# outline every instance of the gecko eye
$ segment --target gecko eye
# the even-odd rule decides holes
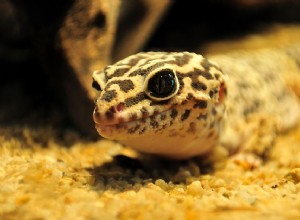
[[[165,100],[170,98],[177,93],[178,89],[178,80],[172,70],[162,70],[158,72],[157,72],[150,77],[147,82],[146,94],[151,98],[155,99],[156,100]]]
[[[98,91],[101,91],[101,88],[99,84],[93,79],[92,86],[92,87]]]

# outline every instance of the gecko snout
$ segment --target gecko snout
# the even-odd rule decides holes
[[[119,103],[119,104],[115,106],[111,106],[108,110],[104,111],[101,110],[97,104],[96,106],[93,113],[93,119],[96,124],[106,125],[119,123],[119,122],[123,121],[123,116],[122,118],[121,113],[124,109],[124,105],[123,103]]]

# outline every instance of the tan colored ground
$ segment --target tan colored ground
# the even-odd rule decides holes
[[[1,163],[0,170],[0,219],[153,219],[221,219],[239,219],[243,218],[268,219],[300,219],[300,213],[300,149],[300,128],[279,137],[269,159],[266,164],[250,171],[246,166],[237,165],[232,162],[220,162],[215,164],[215,170],[206,166],[198,167],[195,161],[184,162],[160,161],[155,165],[143,165],[137,160],[131,160],[124,156],[115,156],[124,151],[120,145],[107,141],[92,142],[85,141],[72,132],[66,133],[62,138],[58,138],[56,132],[49,128],[32,129],[26,128],[0,128],[0,147]]]

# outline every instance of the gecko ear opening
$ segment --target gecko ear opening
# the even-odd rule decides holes
[[[177,94],[179,87],[178,79],[177,79],[176,75],[173,70],[169,69],[163,69],[148,75],[148,76],[145,81],[145,91],[148,96],[152,99],[156,100],[157,101],[170,99],[172,97]]]
[[[226,94],[227,96],[227,91],[224,83],[221,83],[219,90],[219,95],[218,102],[221,103],[224,101]]]

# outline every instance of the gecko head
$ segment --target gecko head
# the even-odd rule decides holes
[[[98,91],[98,95],[93,116],[97,131],[103,137],[115,140],[141,151],[177,158],[182,158],[198,154],[213,145],[218,137],[218,131],[224,109],[223,101],[226,94],[225,77],[218,66],[199,55],[187,52],[177,53],[149,52],[136,54],[107,67],[102,71],[94,71],[93,76],[93,87]],[[199,146],[197,150],[191,147],[191,143],[196,143],[198,139]]]

